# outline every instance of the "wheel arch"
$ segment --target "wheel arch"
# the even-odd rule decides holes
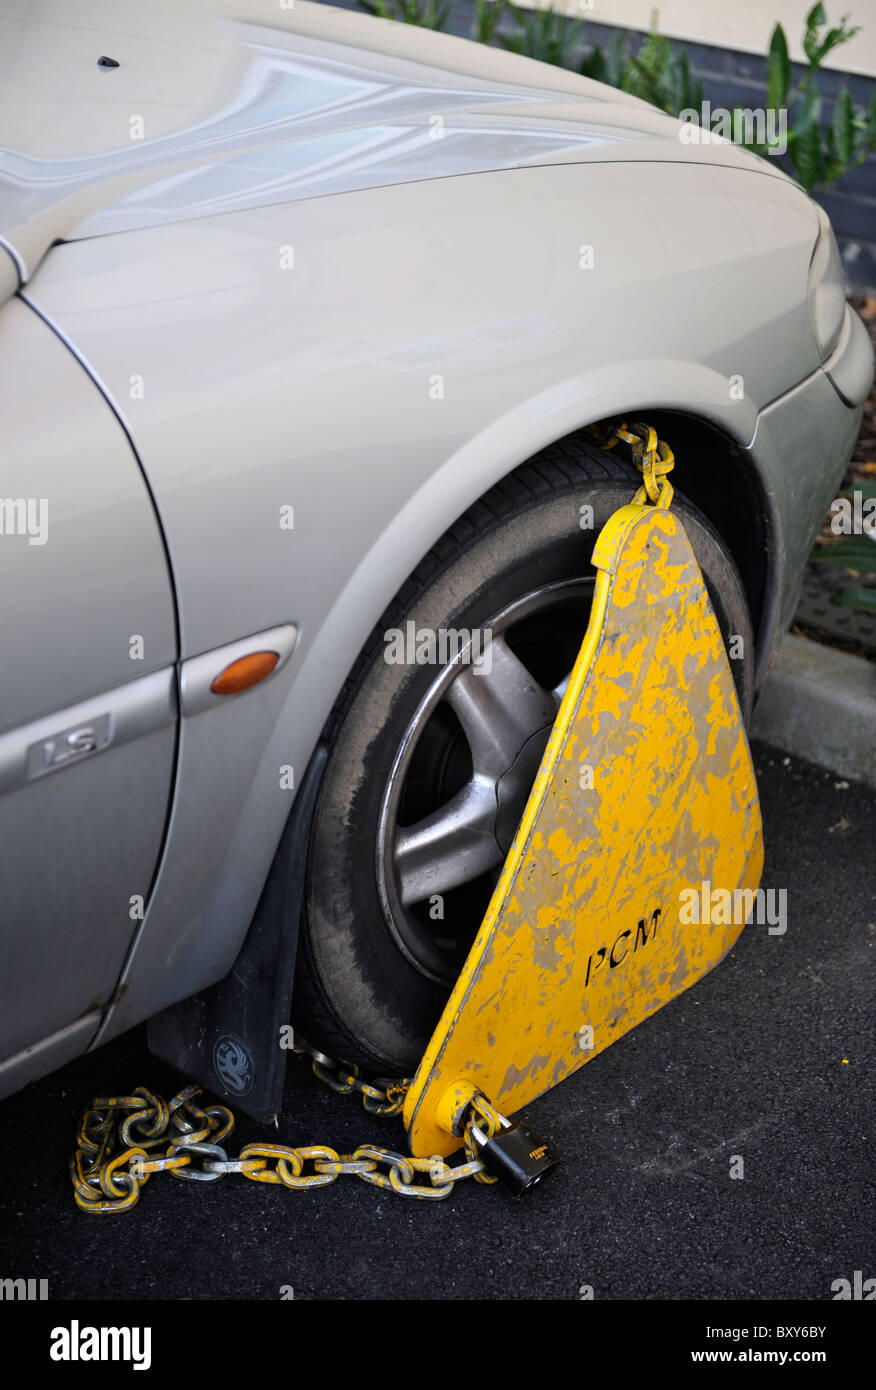
[[[752,448],[758,412],[748,400],[732,401],[727,380],[712,369],[688,362],[636,361],[605,368],[587,378],[568,378],[521,404],[462,445],[414,492],[374,544],[328,616],[331,624],[346,610],[351,591],[375,593],[377,575],[381,602],[372,604],[372,622],[359,626],[360,639],[347,673],[352,670],[376,620],[429,550],[489,490],[548,447],[596,423],[619,418],[642,418],[653,424],[677,455],[673,483],[704,513],[726,543],[739,570],[749,606],[757,645],[756,684],[760,684],[772,645],[781,581],[781,544],[774,484]]]

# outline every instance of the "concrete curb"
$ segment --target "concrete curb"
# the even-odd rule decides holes
[[[752,735],[790,754],[799,756],[848,778],[876,787],[876,664],[795,635],[783,638],[773,667],[764,684],[752,721]]]

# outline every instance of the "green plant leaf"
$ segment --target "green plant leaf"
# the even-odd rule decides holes
[[[580,20],[550,9],[524,12],[511,3],[510,8],[520,26],[516,32],[497,35],[499,43],[508,50],[542,61],[561,66],[571,67],[573,63],[573,53],[581,37],[584,26]]]
[[[579,70],[582,75],[604,83],[615,85],[611,80],[603,50],[595,44],[591,51],[585,54],[581,62]]]
[[[618,29],[609,43],[606,60],[607,80],[613,86],[620,87],[628,61],[628,50],[627,37]],[[876,111],[876,92],[874,92],[874,111]]]
[[[832,597],[832,602],[850,607],[856,610],[876,615],[876,588],[869,588],[854,586],[837,591]]]
[[[361,7],[367,12],[375,16],[434,30],[443,30],[449,21],[452,13],[452,0],[419,0],[358,0]]]
[[[630,57],[624,77],[623,88],[674,116],[683,106],[677,105],[678,60],[673,46],[668,39],[652,30],[636,54]]]
[[[485,44],[489,43],[505,12],[506,6],[505,0],[476,0],[471,32],[474,40]]]
[[[817,124],[808,124],[800,130],[795,131],[793,141],[789,139],[789,151],[796,176],[806,191],[811,191],[821,175],[822,169],[821,134]]]
[[[813,125],[817,127],[820,121],[822,106],[822,99],[817,86],[813,85],[807,89],[794,122],[798,130],[802,130]]]
[[[849,27],[849,15],[843,16],[839,25],[830,29],[822,39],[818,32],[828,23],[823,5],[819,4],[812,8],[806,19],[806,27],[803,39],[803,47],[810,66],[810,77],[821,64],[826,56],[835,48],[847,42],[860,31],[860,26]]]
[[[867,479],[860,482],[854,482],[849,487],[842,489],[840,495],[849,498],[853,498],[856,491],[860,493],[863,501],[876,499],[876,480]]]
[[[815,56],[818,49],[818,30],[827,23],[823,4],[817,2],[806,16],[803,40],[803,48],[812,69],[817,65]]]
[[[852,157],[854,145],[854,106],[848,88],[843,86],[836,99],[830,128],[833,138],[833,155],[845,165]]]
[[[664,110],[669,110],[664,103],[664,96],[658,78],[650,67],[637,55],[633,55],[630,60],[631,75],[632,81],[627,90],[644,100]]]
[[[778,111],[785,108],[790,84],[791,66],[786,37],[781,24],[777,22],[772,33],[767,60],[767,108]]]
[[[844,19],[841,27],[831,29],[820,43],[816,47],[813,60],[813,66],[818,67],[826,56],[835,48],[848,41],[859,31],[859,26],[852,28],[847,28]]]
[[[703,90],[702,81],[693,77],[687,52],[682,48],[676,48],[672,55],[669,69],[671,86],[671,114],[678,116],[682,111],[691,109],[701,111],[703,103]]]
[[[813,562],[831,564],[865,575],[876,574],[876,542],[862,536],[849,538],[832,545],[826,545],[815,551],[810,557]]]

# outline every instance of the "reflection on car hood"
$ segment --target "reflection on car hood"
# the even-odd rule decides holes
[[[725,142],[693,146],[678,141],[679,123],[637,99],[567,71],[464,40],[297,0],[289,10],[267,0],[123,0],[0,1],[0,231],[27,279],[52,243],[375,186],[546,163],[631,160],[689,160],[770,170],[770,165]],[[112,58],[119,66],[99,66],[99,57]]]

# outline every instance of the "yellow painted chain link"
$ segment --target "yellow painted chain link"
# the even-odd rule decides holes
[[[477,1155],[469,1129],[473,1123],[490,1139],[502,1128],[499,1114],[483,1096],[473,1099],[463,1137],[467,1162],[450,1167],[441,1157],[416,1158],[374,1145],[362,1144],[346,1156],[325,1145],[293,1146],[271,1143],[245,1144],[236,1159],[230,1159],[219,1142],[232,1132],[236,1120],[231,1110],[221,1103],[202,1108],[195,1102],[202,1089],[191,1083],[169,1101],[141,1086],[129,1095],[95,1098],[82,1117],[70,1166],[76,1204],[83,1211],[101,1214],[129,1211],[138,1201],[142,1187],[154,1173],[165,1171],[180,1179],[212,1181],[233,1172],[255,1181],[298,1190],[327,1186],[346,1174],[402,1196],[438,1200],[449,1196],[457,1182],[472,1176],[481,1183],[495,1183]],[[314,1073],[335,1091],[360,1094],[368,1112],[391,1116],[400,1112],[410,1081],[406,1078],[372,1085],[361,1080],[357,1068],[340,1063],[296,1038],[294,1051],[310,1055]],[[428,1176],[429,1184],[416,1182],[418,1175]]]
[[[587,427],[603,449],[609,450],[622,441],[630,447],[634,464],[642,474],[643,482],[631,501],[642,504],[647,501],[663,509],[669,509],[675,490],[666,477],[675,465],[674,455],[668,444],[659,439],[653,427],[642,422],[632,422],[629,427],[625,421],[604,431],[595,425]]]

